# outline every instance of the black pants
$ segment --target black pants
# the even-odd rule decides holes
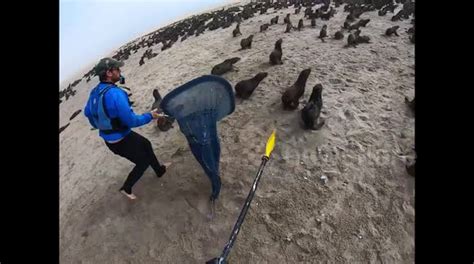
[[[132,131],[120,141],[116,143],[111,143],[105,142],[108,148],[115,154],[123,157],[136,164],[135,166],[129,174],[122,188],[123,188],[129,193],[131,193],[131,189],[135,183],[139,180],[147,168],[151,166],[159,178],[164,172],[164,166],[161,166],[153,151],[151,143],[149,140],[135,132]]]

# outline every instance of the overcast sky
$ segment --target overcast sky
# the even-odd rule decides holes
[[[157,29],[171,20],[226,4],[229,0],[101,0],[60,0],[60,83],[72,76],[89,70],[100,58],[109,54],[114,50],[138,37]]]

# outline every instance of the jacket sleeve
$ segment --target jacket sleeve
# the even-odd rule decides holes
[[[140,115],[136,115],[133,111],[129,104],[128,99],[125,93],[119,90],[113,89],[114,91],[113,96],[116,109],[119,118],[122,123],[130,128],[137,127],[147,124],[153,119],[151,113],[147,113]]]
[[[89,104],[90,104],[90,100],[89,99],[84,109],[84,115],[88,118],[89,122],[92,126],[92,127],[97,128],[97,127],[92,117],[92,115],[90,111]]]

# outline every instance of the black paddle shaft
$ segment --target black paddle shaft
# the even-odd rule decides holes
[[[247,197],[244,205],[234,226],[230,237],[228,242],[224,248],[223,252],[219,258],[215,258],[207,262],[208,264],[213,263],[220,263],[224,264],[236,239],[239,232],[242,224],[247,213],[255,193],[264,168],[269,158],[265,156],[262,157],[262,162],[260,166],[251,188]]]

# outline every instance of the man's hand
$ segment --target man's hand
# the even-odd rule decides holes
[[[165,116],[167,116],[162,113],[160,113],[159,114],[158,109],[154,109],[150,112],[152,115],[153,119],[157,119]]]

